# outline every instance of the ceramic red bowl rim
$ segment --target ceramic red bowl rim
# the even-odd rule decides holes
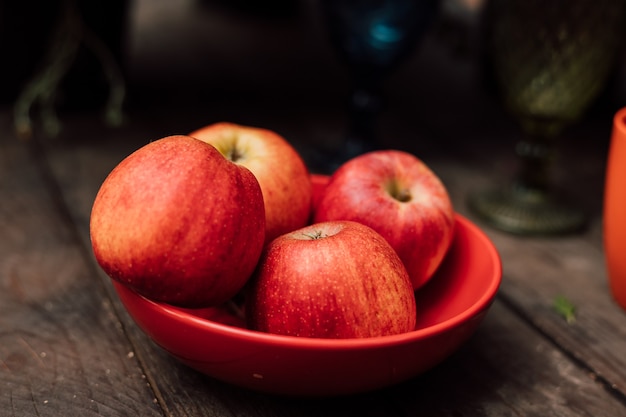
[[[464,227],[472,229],[474,236],[484,241],[483,249],[489,252],[487,257],[493,264],[494,271],[499,271],[491,277],[486,291],[468,308],[454,316],[436,324],[401,334],[366,338],[342,339],[325,339],[280,335],[267,333],[224,324],[194,315],[192,311],[153,301],[137,294],[144,302],[149,304],[153,310],[157,310],[186,325],[246,341],[253,341],[270,345],[322,350],[349,350],[361,348],[365,349],[402,344],[439,334],[461,325],[488,308],[495,297],[501,282],[501,260],[496,248],[482,230],[461,215],[455,213],[456,221],[464,223]]]

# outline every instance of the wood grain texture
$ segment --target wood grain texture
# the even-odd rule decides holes
[[[470,192],[507,180],[498,177],[500,166],[491,167],[477,155],[472,156],[472,165],[482,165],[479,171],[469,171],[468,167],[447,161],[441,163],[440,171],[447,180],[458,211],[468,216],[481,225],[498,249],[503,260],[503,281],[501,292],[511,307],[522,317],[542,332],[574,359],[586,365],[596,378],[603,380],[621,399],[626,398],[626,314],[613,300],[609,290],[602,241],[602,221],[601,216],[605,155],[605,146],[590,147],[584,141],[563,152],[564,156],[554,168],[554,183],[566,190],[573,201],[586,209],[590,217],[589,226],[580,234],[551,237],[524,237],[503,233],[485,226],[468,211],[465,203]],[[555,311],[554,305],[556,297],[564,297],[575,306],[575,322],[569,323]],[[602,124],[596,132],[607,132]],[[569,177],[565,172],[574,172]]]
[[[68,222],[48,185],[48,180],[28,146],[11,135],[1,134],[0,139],[0,236],[0,394],[0,414],[10,416],[43,415],[83,416],[98,415],[161,415],[160,411],[131,345],[91,264],[85,260],[85,247],[77,238],[74,225]],[[7,124],[2,123],[2,132],[8,132]]]

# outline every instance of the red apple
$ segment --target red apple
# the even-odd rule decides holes
[[[261,187],[265,203],[266,221],[266,243],[280,235],[304,226],[309,222],[311,210],[311,186],[308,169],[296,149],[280,135],[270,130],[222,122],[209,125],[194,131],[190,135],[213,145],[227,158],[250,169],[256,177]]]
[[[310,177],[312,188],[312,204],[311,215],[315,212],[320,201],[325,191],[327,185],[329,181],[329,176],[327,175],[312,173]]]
[[[278,237],[266,247],[254,276],[249,282],[246,304],[246,313],[249,327],[255,330],[285,335],[319,338],[361,338],[404,333],[414,329],[416,322],[416,308],[413,290],[406,270],[397,254],[381,235],[363,224],[347,221],[314,224]]]
[[[252,274],[262,251],[265,233],[265,216],[261,189],[255,177],[249,170],[226,159],[212,146],[188,136],[170,136],[150,143],[130,154],[111,171],[101,186],[93,204],[90,221],[91,242],[95,256],[101,267],[111,278],[123,283],[148,298],[184,307],[200,307],[216,305],[228,300],[240,290]]]
[[[394,150],[381,150],[363,154],[346,162],[333,173],[322,198],[318,204],[313,217],[315,222],[338,220],[352,220],[368,225],[382,235],[396,251],[404,263],[412,282],[414,289],[418,289],[428,281],[440,264],[452,241],[454,222],[454,211],[446,188],[436,174],[422,161],[410,153]]]

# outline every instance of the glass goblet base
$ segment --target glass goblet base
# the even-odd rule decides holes
[[[562,198],[542,190],[533,189],[514,184],[508,187],[478,192],[470,195],[468,201],[468,206],[475,214],[492,227],[510,233],[521,235],[554,235],[572,233],[581,230],[586,222],[586,217],[582,210],[570,205]]]

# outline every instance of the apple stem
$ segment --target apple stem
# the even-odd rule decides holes
[[[311,233],[304,233],[304,235],[312,240],[322,239],[323,238],[327,237],[327,235],[320,230],[316,230],[315,232]]]
[[[230,161],[235,162],[242,158],[243,154],[243,153],[239,151],[239,149],[235,146],[233,146],[226,156]]]
[[[391,181],[388,186],[388,191],[391,196],[395,199],[401,202],[409,202],[412,197],[409,189],[404,187],[400,187],[397,181]]]

